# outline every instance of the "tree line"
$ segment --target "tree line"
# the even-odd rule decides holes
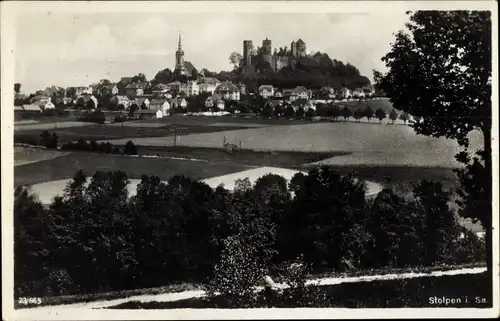
[[[413,197],[403,197],[386,188],[373,199],[366,198],[366,185],[351,175],[341,177],[328,167],[317,167],[304,174],[296,174],[289,183],[281,176],[270,174],[259,178],[253,186],[247,178],[238,180],[234,191],[230,192],[222,186],[213,189],[204,183],[182,176],[174,176],[165,184],[157,176],[143,176],[133,197],[129,197],[127,187],[129,181],[124,171],[97,172],[89,179],[79,170],[62,194],[45,207],[27,187],[17,187],[14,196],[15,266],[15,295],[31,296],[91,293],[95,292],[159,286],[179,281],[212,284],[220,277],[221,266],[226,276],[234,276],[231,255],[236,255],[250,266],[258,266],[257,271],[267,270],[300,257],[314,272],[358,269],[405,267],[483,261],[485,255],[483,242],[469,231],[461,239],[453,212],[449,207],[450,194],[437,182],[422,181],[413,187]]]
[[[59,137],[56,132],[51,133],[45,129],[38,138],[32,135],[14,135],[14,143],[27,144],[34,146],[42,146],[46,148],[53,149],[96,152],[107,153],[131,155],[139,155],[138,148],[130,139],[124,146],[122,151],[118,146],[114,146],[108,142],[98,142],[95,140],[88,141],[82,138],[63,144],[59,147]]]

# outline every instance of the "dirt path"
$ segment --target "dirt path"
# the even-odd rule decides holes
[[[152,295],[141,295],[118,299],[97,301],[54,306],[47,306],[28,308],[24,310],[31,310],[36,309],[36,311],[43,310],[57,311],[59,309],[100,309],[118,305],[131,301],[148,302],[152,301],[163,302],[169,302],[205,296],[204,290],[192,290],[174,293],[168,293]],[[486,272],[486,267],[478,267],[476,268],[465,268],[456,270],[442,271],[436,271],[429,273],[414,273],[392,274],[338,278],[325,278],[309,280],[306,284],[329,285],[334,285],[344,283],[350,283],[400,279],[407,279],[434,276],[436,277],[448,275],[475,274]],[[287,288],[282,284],[276,284],[282,288]],[[263,289],[260,286],[257,290]]]

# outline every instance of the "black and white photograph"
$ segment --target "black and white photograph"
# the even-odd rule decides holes
[[[75,1],[8,1],[1,3],[2,237],[2,301],[4,320],[87,320],[106,319],[349,318],[410,317],[499,317],[498,104],[498,9],[495,1],[389,1],[181,1]]]

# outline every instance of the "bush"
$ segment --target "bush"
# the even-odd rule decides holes
[[[40,145],[40,141],[39,137],[31,135],[22,134],[16,133],[14,133],[14,143],[22,144],[26,144],[36,146]]]
[[[89,143],[82,138],[81,137],[78,141],[65,144],[60,149],[64,150],[89,151],[94,152],[108,153],[119,154],[121,150],[117,147],[113,148],[112,144],[108,142],[104,142],[100,143],[95,141],[96,140],[91,140]]]
[[[236,235],[225,240],[220,262],[214,266],[214,276],[206,287],[207,296],[211,299],[220,296],[231,306],[237,306],[250,308],[254,306],[258,296],[255,287],[264,275],[263,267],[259,265],[252,246],[247,245]]]
[[[132,141],[128,141],[125,146],[124,149],[124,154],[129,155],[138,155],[138,151],[136,146]]]
[[[282,264],[279,270],[284,283],[289,287],[280,295],[280,301],[287,305],[298,307],[316,307],[325,306],[328,302],[325,293],[321,290],[317,284],[306,284],[309,268],[302,258],[301,258],[295,262],[286,262]]]
[[[47,148],[57,148],[58,146],[58,135],[55,133],[50,133],[46,130],[42,132],[40,136],[40,145],[44,146]]]

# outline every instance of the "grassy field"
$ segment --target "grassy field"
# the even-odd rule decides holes
[[[60,144],[75,140],[82,138],[86,140],[107,140],[120,139],[126,137],[125,141],[132,139],[136,139],[140,137],[161,137],[159,141],[164,140],[171,144],[172,140],[167,137],[172,137],[174,133],[181,135],[196,133],[204,133],[235,129],[234,126],[223,127],[219,126],[207,126],[195,125],[173,124],[170,125],[166,124],[162,125],[157,123],[153,125],[146,123],[143,124],[133,123],[134,127],[127,123],[119,124],[103,124],[85,123],[89,125],[84,127],[48,128],[49,132],[58,134]],[[41,129],[25,130],[16,132],[14,136],[31,136],[38,137],[41,133]],[[240,127],[244,129],[248,127]]]
[[[289,167],[301,166],[306,163],[316,162],[333,157],[346,155],[344,152],[297,152],[285,151],[281,152],[267,151],[255,151],[243,149],[239,149],[231,151],[221,148],[196,147],[180,146],[138,146],[141,155],[155,155],[165,157],[178,157],[216,161],[230,162],[247,165],[262,166]]]
[[[492,306],[491,281],[485,272],[481,274],[472,274],[393,280],[349,283],[327,286],[317,286],[318,292],[326,297],[326,302],[311,305],[308,307],[354,308],[392,308],[425,307],[462,307],[487,308]],[[110,307],[112,309],[181,309],[192,308],[196,309],[211,308],[239,308],[227,304],[223,298],[217,297],[213,299],[201,298],[186,299],[170,302],[157,302],[153,301],[147,302],[132,301]],[[274,307],[285,308],[302,307],[297,305],[296,301],[284,299],[289,291],[285,290],[281,296],[275,294],[266,298],[260,295],[256,304],[256,308]],[[461,298],[460,303],[448,304],[434,304],[437,298]]]
[[[53,120],[49,121],[44,119],[45,120],[34,123],[20,124],[15,124],[14,129],[16,131],[22,131],[20,132],[37,130],[38,131],[47,130],[51,130],[61,128],[71,128],[91,126],[95,124],[90,122],[75,121],[71,121],[67,119]]]
[[[76,152],[53,159],[15,167],[14,170],[14,186],[28,185],[62,179],[72,178],[77,171],[81,169],[90,176],[96,171],[100,171],[121,170],[126,172],[129,178],[139,178],[143,175],[157,175],[163,180],[167,180],[174,175],[180,174],[188,176],[194,179],[201,179],[230,173],[246,169],[244,165],[228,162],[201,162],[171,159],[153,158],[130,157],[118,155]]]
[[[15,146],[14,149],[14,166],[18,166],[23,165],[34,163],[41,161],[47,160],[66,155],[67,153],[54,150],[46,149],[35,148],[19,147]]]
[[[228,141],[237,145],[241,143],[242,149],[286,151],[327,152],[340,152],[351,153],[343,158],[335,158],[323,161],[335,165],[352,165],[401,166],[452,167],[459,166],[453,156],[461,149],[455,141],[442,138],[434,138],[416,134],[411,127],[402,125],[385,125],[362,123],[355,123],[332,122],[326,123],[305,124],[286,126],[278,126],[214,132],[202,134],[190,134],[179,138],[177,145],[196,147],[221,147],[226,136]],[[173,145],[173,140],[169,140],[162,137],[145,137],[134,139],[135,145],[148,146],[164,146]],[[480,148],[482,144],[480,133],[474,132],[470,135],[472,148]],[[114,144],[124,144],[128,139],[110,141]]]

